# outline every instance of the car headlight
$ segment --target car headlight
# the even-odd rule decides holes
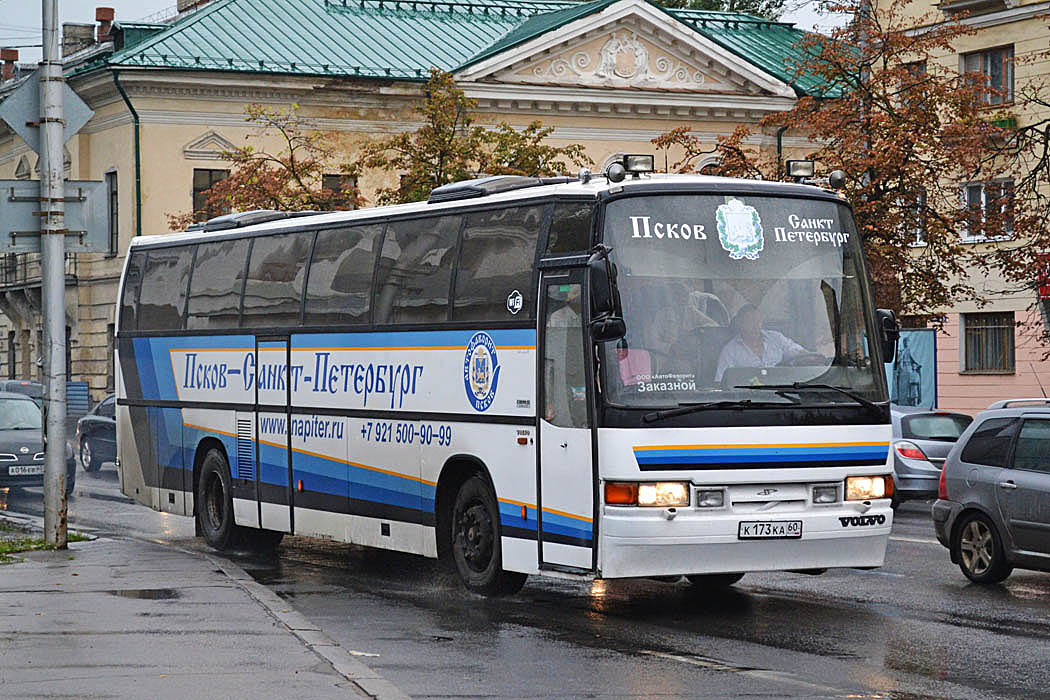
[[[888,475],[881,476],[855,476],[847,477],[845,481],[845,501],[861,501],[879,499],[891,497],[893,492],[893,484],[892,477]]]
[[[685,482],[606,482],[604,487],[605,503],[611,505],[634,505],[648,507],[683,507],[689,505],[689,484]]]

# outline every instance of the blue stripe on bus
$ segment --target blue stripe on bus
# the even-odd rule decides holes
[[[788,463],[801,463],[836,461],[886,461],[888,454],[888,445],[870,446],[857,446],[795,447],[780,446],[764,448],[757,447],[737,448],[716,447],[712,448],[633,449],[638,465],[673,464],[753,464],[765,462]]]

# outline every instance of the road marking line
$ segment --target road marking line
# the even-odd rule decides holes
[[[641,654],[684,663],[717,671],[721,671],[741,674],[767,681],[785,684],[789,684],[821,691],[823,695],[829,693],[839,697],[845,693],[843,689],[811,682],[796,677],[789,673],[766,669],[739,666],[707,657],[696,655],[684,655],[648,650],[640,650]]]
[[[940,545],[940,542],[935,539],[905,537],[899,536],[894,536],[890,535],[889,539],[895,541],[900,541],[912,543]]]

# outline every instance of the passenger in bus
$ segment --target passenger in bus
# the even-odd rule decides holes
[[[738,311],[732,322],[732,329],[736,335],[721,350],[715,375],[715,382],[721,382],[727,369],[732,368],[758,368],[771,367],[805,356],[813,356],[812,352],[777,331],[763,329],[764,319],[758,308],[752,304],[745,304]]]

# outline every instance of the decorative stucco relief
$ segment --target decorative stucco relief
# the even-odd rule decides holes
[[[710,88],[710,79],[695,66],[639,39],[636,33],[626,30],[614,32],[602,41],[593,42],[520,69],[513,74],[518,81],[539,82],[568,82],[597,87],[638,87],[687,89]]]

